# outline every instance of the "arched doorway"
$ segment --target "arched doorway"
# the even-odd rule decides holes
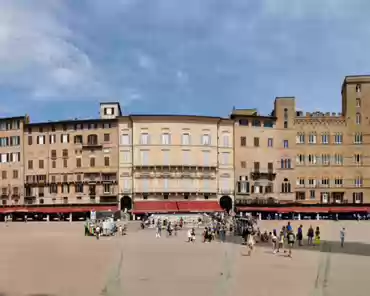
[[[229,212],[231,209],[232,211],[233,204],[232,200],[230,196],[222,196],[220,199],[219,203],[220,203],[221,208]]]
[[[132,201],[131,197],[127,196],[123,196],[120,200],[120,208],[123,212],[125,209],[130,210],[132,209]]]

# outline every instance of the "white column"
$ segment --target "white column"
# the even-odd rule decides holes
[[[48,214],[46,217],[46,221],[48,221],[49,223],[50,219],[50,215]]]
[[[72,222],[72,213],[70,213],[69,216],[69,222]]]
[[[320,220],[320,216],[317,212],[316,219],[319,220]]]

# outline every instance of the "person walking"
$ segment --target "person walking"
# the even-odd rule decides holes
[[[294,245],[295,240],[295,236],[292,230],[290,231],[289,231],[287,235],[288,247],[288,257],[292,258],[292,249]]]
[[[345,236],[346,232],[345,234],[345,229],[344,226],[340,232],[340,239],[342,249],[344,246]]]

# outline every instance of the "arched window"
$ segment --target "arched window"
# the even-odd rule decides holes
[[[95,134],[90,134],[92,135],[88,135],[88,144],[91,145],[97,145],[98,143],[98,136]]]
[[[361,114],[360,113],[356,113],[356,123],[357,125],[361,124]]]
[[[358,84],[356,86],[356,91],[357,93],[361,92],[361,86],[362,85]]]
[[[286,177],[281,185],[281,192],[284,193],[290,193],[291,191],[291,185],[288,179]]]
[[[360,98],[356,98],[356,107],[361,107],[361,99]]]

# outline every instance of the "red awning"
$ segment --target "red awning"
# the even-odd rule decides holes
[[[189,201],[191,202],[179,201],[135,201],[134,206],[133,214],[154,213],[167,213],[188,212],[218,212],[223,211],[217,201]]]
[[[100,211],[113,211],[113,212],[118,210],[118,206],[101,206],[97,205],[91,206],[93,205],[89,206],[82,206],[60,207],[12,207],[0,208],[0,213],[6,214],[9,213],[25,213],[29,212],[50,214],[55,213],[77,213],[95,211],[99,212]]]
[[[243,212],[264,212],[287,213],[328,213],[330,212],[335,213],[339,213],[362,212],[369,212],[370,208],[364,207],[238,207],[236,211]]]

